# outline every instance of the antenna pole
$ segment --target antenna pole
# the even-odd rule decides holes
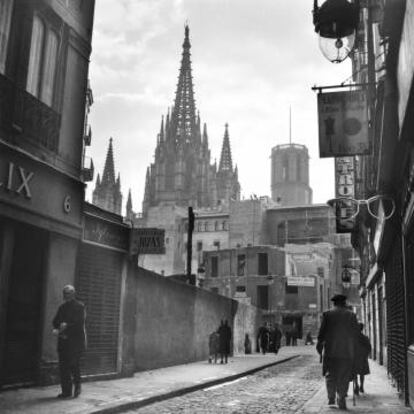
[[[291,146],[292,140],[292,135],[291,118],[291,104],[289,107],[289,142]]]

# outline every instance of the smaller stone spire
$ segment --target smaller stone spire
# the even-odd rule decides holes
[[[102,183],[105,184],[110,184],[115,183],[115,170],[114,166],[113,145],[113,138],[111,137],[109,141],[109,144],[106,159],[103,173],[102,178]]]
[[[232,159],[230,145],[228,129],[228,123],[226,123],[225,126],[225,133],[224,135],[222,148],[219,167],[219,171],[231,171],[233,170],[232,163]]]
[[[126,205],[126,215],[127,219],[132,220],[133,216],[133,207],[132,202],[131,189],[129,189],[127,202]]]

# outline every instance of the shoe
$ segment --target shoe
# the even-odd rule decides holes
[[[335,405],[335,398],[331,398],[329,399],[328,400],[328,405]]]
[[[342,398],[338,397],[337,402],[338,408],[344,410],[348,409],[347,408],[346,406],[346,402],[345,398]]]
[[[75,386],[74,393],[74,398],[80,397],[79,396],[81,393],[81,387],[82,386],[79,385]]]
[[[362,385],[359,387],[359,391],[362,393],[364,393],[364,389]]]
[[[58,394],[57,398],[63,399],[67,399],[72,397],[72,395],[71,394],[61,393],[59,394]]]

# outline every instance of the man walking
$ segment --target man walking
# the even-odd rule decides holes
[[[223,364],[223,358],[226,365],[228,362],[228,357],[230,353],[231,349],[231,339],[232,335],[230,326],[228,325],[228,321],[226,320],[223,322],[222,320],[218,331],[219,335],[220,351],[220,355],[221,359],[220,363]]]
[[[70,285],[66,285],[63,289],[63,296],[64,302],[59,308],[53,320],[53,333],[58,336],[58,349],[60,376],[62,392],[58,396],[58,398],[70,398],[72,395],[72,383],[74,386],[74,397],[78,397],[81,393],[80,362],[81,355],[85,348],[85,308],[83,304],[75,299],[75,291],[74,287]]]
[[[323,314],[322,323],[319,332],[316,348],[319,354],[323,355],[323,374],[325,377],[329,405],[335,404],[335,398],[337,394],[337,404],[340,409],[346,409],[346,402],[345,398],[347,394],[349,383],[352,379],[356,342],[359,330],[355,314],[346,307],[346,296],[338,294],[332,298],[334,309],[328,311]]]

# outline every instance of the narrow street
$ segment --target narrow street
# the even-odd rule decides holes
[[[215,386],[179,397],[158,403],[133,411],[128,411],[128,414],[137,413],[159,414],[176,413],[252,413],[294,413],[301,412],[301,408],[320,388],[323,383],[318,359],[314,352],[310,353],[306,352],[302,355],[286,362],[266,369],[234,381]]]

